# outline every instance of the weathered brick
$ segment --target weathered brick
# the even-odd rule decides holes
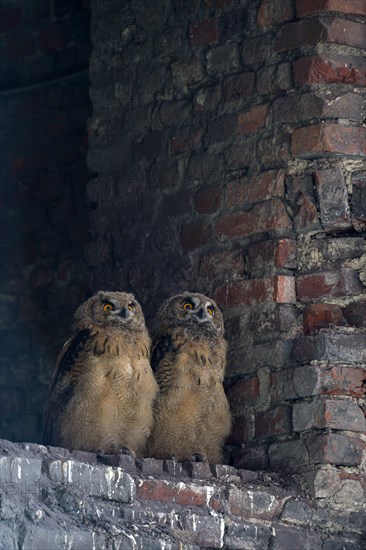
[[[278,526],[271,538],[271,549],[276,550],[293,550],[294,547],[302,548],[304,550],[313,550],[322,548],[322,541],[319,534],[312,532],[305,532],[301,529],[297,529],[290,527]]]
[[[294,6],[291,0],[276,0],[276,2],[269,0],[263,0],[259,8],[257,16],[257,21],[260,28],[264,28],[275,25],[283,23],[292,19],[294,15]]]
[[[350,303],[345,307],[343,309],[343,315],[349,325],[361,328],[366,328],[366,317],[365,313],[366,309],[366,300],[364,299],[359,301]]]
[[[258,131],[265,126],[266,119],[268,114],[269,104],[262,104],[251,108],[249,111],[239,114],[238,119],[238,134],[246,134]]]
[[[216,234],[219,240],[235,239],[263,232],[290,229],[292,224],[284,205],[279,199],[273,199],[256,205],[249,211],[240,211],[235,213],[225,214],[219,218],[216,223]]]
[[[208,462],[198,462],[186,461],[182,463],[183,471],[187,472],[188,476],[194,479],[207,479],[212,478],[212,473]]]
[[[282,502],[274,495],[268,492],[247,490],[234,487],[236,488],[229,488],[227,497],[231,512],[233,514],[240,517],[256,517],[266,519],[271,519],[279,515],[282,507]]]
[[[35,46],[34,35],[24,32],[20,34],[13,34],[8,38],[7,43],[4,54],[10,59],[14,59],[26,56],[31,55],[35,52]]]
[[[342,0],[296,0],[296,9],[298,17],[302,17],[324,12],[337,12],[355,15],[366,15],[366,8],[363,0],[351,0],[346,1]]]
[[[345,325],[345,320],[342,313],[341,307],[335,304],[319,303],[307,304],[304,309],[303,314],[303,329],[305,334],[313,334],[317,332],[322,328],[328,328],[334,326],[338,326]]]
[[[226,251],[220,252],[203,256],[200,263],[200,274],[211,277],[215,277],[217,275],[225,273],[230,273],[236,276],[244,274],[244,259],[241,251]]]
[[[229,77],[224,81],[223,88],[224,97],[226,101],[230,101],[237,100],[248,97],[252,95],[254,89],[255,79],[255,72],[245,72],[243,73],[237,74]]]
[[[227,190],[227,199],[226,203],[228,207],[232,207],[259,202],[270,199],[273,197],[284,197],[285,190],[284,183],[284,174],[282,170],[277,171],[271,170],[272,171],[267,171],[257,176],[241,178],[228,183]]]
[[[203,76],[203,72],[202,67],[200,60],[196,55],[189,61],[179,61],[172,63],[171,67],[173,84],[177,89],[182,90],[187,90],[189,86],[201,80]]]
[[[355,402],[351,401],[322,399],[304,403],[295,404],[293,410],[293,423],[295,432],[314,428],[318,429],[329,428],[340,430],[346,430],[358,432],[364,432],[366,427],[365,423],[365,419],[361,409]]]
[[[233,452],[233,460],[234,466],[240,469],[243,468],[253,470],[262,470],[267,469],[269,464],[268,449],[268,444],[261,444],[263,445],[258,445],[247,447],[243,449]]]
[[[366,373],[364,368],[360,367],[355,367],[336,365],[326,369],[324,368],[317,370],[318,380],[318,385],[316,391],[318,393],[329,395],[349,395],[353,397],[362,397],[366,395]],[[299,368],[301,369],[295,369],[295,372],[300,372],[304,367]],[[299,390],[300,385],[299,381],[296,385]],[[316,367],[306,367],[307,370]]]
[[[324,331],[315,336],[306,336],[297,338],[294,342],[293,351],[293,357],[298,361],[304,363],[308,363],[315,360],[331,361],[341,363],[359,363],[366,362],[366,334],[352,334],[328,331]]]
[[[219,73],[226,74],[234,71],[239,69],[239,55],[236,43],[228,43],[214,48],[213,48],[208,52],[207,57],[207,65],[209,73]]]
[[[265,66],[257,71],[256,75],[257,81],[257,90],[260,96],[277,93],[280,91],[292,89],[291,63],[287,62],[276,64],[276,65]]]
[[[230,404],[231,410],[235,413],[246,409],[246,408],[254,406],[258,401],[260,397],[259,388],[259,380],[257,376],[252,376],[245,379],[237,381],[227,392],[227,396]]]
[[[280,275],[268,279],[246,280],[234,282],[222,285],[215,290],[215,298],[220,305],[227,307],[242,304],[248,305],[271,301],[282,303],[295,303],[294,284],[293,277]]]
[[[189,35],[190,41],[193,46],[197,46],[209,44],[219,41],[219,30],[218,19],[214,17],[211,18],[191,25],[189,31]]]
[[[306,446],[309,452],[310,463],[322,463],[349,466],[356,466],[361,463],[363,452],[365,448],[365,442],[357,438],[335,433],[328,434],[311,435],[306,438]]]
[[[227,526],[225,536],[225,547],[232,550],[238,549],[239,550],[246,548],[253,550],[267,550],[271,532],[269,527],[255,525],[252,523],[238,522],[231,522],[229,526]]]
[[[235,133],[236,125],[236,115],[223,115],[208,122],[207,132],[205,136],[205,143],[210,144],[219,141],[223,141],[228,139]]]
[[[207,86],[199,90],[196,94],[194,98],[194,111],[197,113],[201,113],[209,111],[215,111],[218,105],[221,98],[221,87],[218,85],[214,86]]]
[[[133,152],[134,160],[137,162],[143,158],[152,159],[157,157],[161,153],[163,144],[162,141],[163,137],[161,132],[150,132],[146,134],[142,141],[134,144]]]
[[[320,222],[318,217],[317,204],[313,188],[313,179],[311,175],[306,174],[304,175],[300,175],[288,177],[286,180],[286,184],[288,197],[292,205],[294,213],[294,227],[295,231],[303,233],[316,230],[321,228]]]
[[[248,249],[248,268],[252,278],[263,277],[283,268],[292,269],[296,268],[296,241],[289,239],[281,239],[277,240],[274,240],[251,244]]]
[[[302,302],[308,302],[324,298],[333,298],[353,295],[362,293],[363,289],[356,271],[351,268],[342,268],[338,271],[326,271],[318,273],[311,273],[297,277],[296,284],[297,297]]]
[[[267,62],[272,59],[274,50],[271,38],[268,33],[263,36],[257,36],[253,38],[250,38],[243,40],[242,57],[244,66],[251,65],[259,63]]]
[[[303,466],[309,464],[309,455],[307,447],[304,441],[297,439],[297,440],[274,443],[269,447],[269,456],[271,468],[278,471],[291,472],[296,472]]]
[[[316,56],[299,58],[293,62],[293,72],[295,82],[300,86],[315,84],[327,83],[352,84],[356,86],[363,86],[364,80],[364,63],[360,58],[356,57],[334,56],[329,55],[327,56]]]
[[[187,124],[190,118],[191,106],[188,102],[184,100],[178,101],[167,101],[162,103],[160,109],[160,120],[163,125],[170,126],[178,127],[182,125]]]
[[[357,172],[352,175],[352,195],[351,199],[352,209],[352,222],[356,230],[361,232],[366,230],[366,171]]]
[[[340,154],[354,156],[364,156],[366,153],[366,129],[362,128],[350,127],[343,126],[336,124],[315,124],[307,127],[295,129],[292,135],[292,142],[291,146],[293,155],[306,158],[321,156],[326,153],[333,154]]]
[[[321,170],[315,171],[315,178],[319,203],[321,223],[325,229],[334,230],[345,229],[351,227],[350,207],[348,201],[348,194],[344,177],[341,169],[335,168],[335,169]]]
[[[26,484],[39,483],[41,478],[42,459],[36,458],[31,458],[4,456],[0,456],[0,475],[1,483],[22,483]]]
[[[284,368],[289,362],[292,346],[290,342],[282,338],[267,342],[261,342],[257,344],[243,346],[229,350],[227,375],[228,377],[246,374],[256,373],[262,367],[269,367]]]
[[[181,127],[174,133],[171,141],[170,150],[171,156],[188,150],[197,149],[200,145],[203,134],[203,129],[199,127],[193,126],[187,127]]]
[[[163,460],[157,460],[153,458],[145,458],[136,460],[136,465],[138,469],[143,474],[147,476],[161,476],[163,473]]]
[[[212,231],[211,226],[207,223],[198,221],[187,225],[182,228],[181,237],[181,242],[183,249],[188,250],[192,250],[201,246],[208,243],[211,239]]]
[[[144,479],[137,482],[137,498],[145,500],[151,500],[165,502],[176,503],[183,506],[205,506],[210,490],[209,486],[202,487],[187,483],[173,481]]]
[[[216,186],[209,186],[211,187],[206,187],[200,190],[195,194],[194,201],[195,207],[198,213],[202,213],[209,214],[217,211],[220,205],[222,192],[220,187]]]
[[[292,429],[291,418],[291,407],[287,406],[279,406],[257,415],[255,421],[255,436],[260,439],[291,433]]]

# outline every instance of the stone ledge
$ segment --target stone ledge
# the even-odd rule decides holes
[[[314,550],[328,549],[333,540],[335,549],[340,540],[346,548],[361,549],[361,539],[364,528],[364,512],[361,501],[357,510],[344,504],[338,509],[310,499],[298,488],[293,478],[282,479],[279,475],[238,469],[224,465],[210,465],[199,463],[180,463],[150,459],[137,460],[125,455],[112,455],[101,457],[94,454],[24,443],[14,443],[0,439],[0,547],[9,550],[57,550],[61,549],[89,550],[94,547],[100,550],[149,549],[249,548],[259,550],[283,547],[287,540],[301,540]]]

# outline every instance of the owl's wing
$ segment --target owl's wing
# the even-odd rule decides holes
[[[68,376],[77,362],[79,356],[85,349],[86,345],[90,340],[90,330],[84,329],[66,341],[61,351],[57,361],[56,366],[50,386],[45,409],[45,414],[43,430],[43,441],[47,444],[52,438],[52,413],[59,412],[51,409],[64,407],[71,398],[73,394],[73,384],[68,381]]]
[[[167,360],[169,356],[172,358],[176,352],[178,348],[177,343],[175,342],[170,334],[165,334],[158,339],[154,345],[152,351],[151,360],[151,364],[152,370],[156,373],[162,360]]]

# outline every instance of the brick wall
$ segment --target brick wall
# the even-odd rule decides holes
[[[1,245],[0,331],[1,339],[0,396],[0,434],[17,441],[40,439],[42,405],[58,351],[68,334],[72,312],[85,296],[82,259],[86,233],[86,202],[85,197],[87,136],[86,121],[90,113],[88,67],[90,51],[89,25],[90,13],[86,2],[57,0],[2,0],[0,7],[0,115]]]
[[[346,509],[342,497],[337,504],[309,501],[289,476],[285,482],[278,474],[266,474],[225,466],[210,466],[200,463],[181,463],[148,459],[135,461],[131,456],[121,455],[97,456],[93,454],[28,444],[15,444],[0,439],[1,514],[0,547],[9,550],[20,548],[27,550],[90,550],[94,548],[101,550],[198,550],[202,548],[248,549],[255,550],[292,550],[296,547],[306,550],[362,550],[365,531],[364,514],[359,501],[348,502]]]
[[[229,348],[226,385],[234,417],[234,428],[228,446],[236,466],[298,472],[314,496],[328,497],[340,491],[356,496],[362,493],[359,475],[365,463],[365,280],[365,161],[363,23],[366,12],[361,2],[283,0],[245,1],[126,2],[94,0],[92,31],[94,46],[90,68],[93,115],[89,128],[90,142],[88,162],[96,177],[87,184],[87,194],[94,207],[90,217],[91,239],[86,249],[90,287],[130,288],[139,297],[150,320],[161,301],[173,292],[187,288],[213,295],[224,310]]]

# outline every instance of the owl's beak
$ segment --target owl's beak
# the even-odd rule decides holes
[[[129,312],[128,308],[124,307],[120,309],[118,313],[118,316],[125,320],[130,316],[130,312]]]
[[[204,308],[200,308],[198,312],[197,311],[198,322],[201,323],[209,321],[209,319],[207,315],[206,311]]]

